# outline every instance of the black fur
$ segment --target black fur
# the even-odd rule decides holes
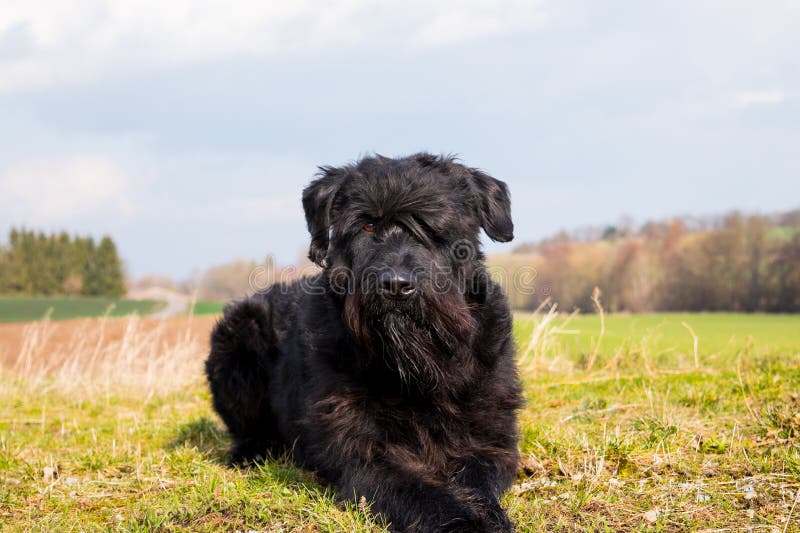
[[[479,240],[480,227],[494,240],[509,241],[514,236],[506,184],[447,157],[420,154],[398,160],[375,156],[341,168],[324,167],[302,195],[311,241],[309,257],[324,268],[320,274],[288,285],[276,285],[244,301],[229,305],[212,335],[212,345],[206,368],[215,406],[233,438],[232,463],[245,463],[265,455],[286,453],[334,486],[341,499],[365,497],[395,531],[513,531],[513,527],[498,501],[513,480],[518,463],[516,411],[521,405],[520,387],[513,358],[512,319],[504,296],[485,271]]]

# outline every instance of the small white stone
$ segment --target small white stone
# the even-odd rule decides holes
[[[651,523],[655,523],[658,519],[660,515],[660,511],[657,509],[652,509],[644,513],[644,518],[647,522]]]
[[[43,474],[43,478],[45,481],[49,481],[53,480],[56,476],[57,475],[55,470],[53,467],[47,466],[48,467],[44,467],[42,472]]]

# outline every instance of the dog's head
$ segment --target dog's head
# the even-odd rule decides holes
[[[325,269],[325,275],[332,290],[344,298],[344,318],[355,340],[371,355],[379,355],[407,382],[414,381],[423,386],[435,386],[441,377],[440,358],[450,356],[469,341],[475,326],[470,306],[479,303],[488,287],[479,238],[480,228],[494,241],[511,241],[513,234],[508,188],[504,183],[476,169],[457,163],[453,158],[423,154],[403,158],[369,157],[344,167],[322,167],[317,177],[303,192],[303,204],[311,239],[309,258]]]

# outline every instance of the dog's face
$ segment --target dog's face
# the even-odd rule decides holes
[[[356,342],[371,356],[379,355],[404,381],[426,388],[435,387],[441,376],[440,362],[472,335],[474,324],[470,305],[487,286],[479,240],[480,227],[495,241],[510,241],[513,236],[508,190],[505,184],[475,169],[468,168],[448,158],[420,154],[406,158],[391,159],[378,156],[363,159],[356,164],[339,168],[325,167],[304,192],[303,201],[307,222],[312,238],[309,257],[323,268],[332,291],[344,297],[344,318]]]

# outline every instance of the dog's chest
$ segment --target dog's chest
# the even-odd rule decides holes
[[[455,457],[467,454],[474,445],[477,436],[472,434],[469,412],[464,406],[443,405],[432,402],[411,402],[403,398],[375,398],[360,394],[347,393],[331,396],[316,404],[313,411],[318,422],[328,435],[335,436],[336,446],[347,453],[365,458],[369,461],[378,460],[401,464],[416,470],[424,469],[432,475],[436,473],[444,474]]]

